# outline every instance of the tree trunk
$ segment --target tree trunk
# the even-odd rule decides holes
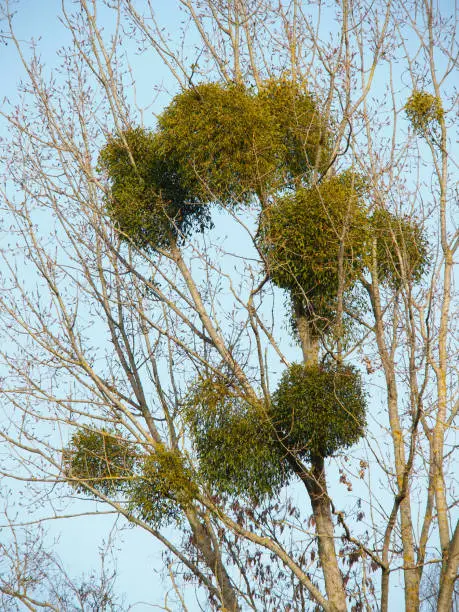
[[[323,458],[318,457],[313,460],[310,472],[302,472],[301,477],[308,491],[316,524],[319,556],[324,576],[326,593],[333,610],[337,612],[343,612],[347,611],[346,596],[342,576],[338,564],[334,541],[334,530],[327,487]]]
[[[380,297],[377,270],[373,269],[372,274],[373,283],[369,289],[369,294],[375,319],[376,337],[379,352],[383,365],[387,388],[388,411],[393,445],[395,468],[398,492],[402,497],[399,508],[400,512],[401,534],[403,553],[405,589],[405,605],[407,611],[414,611],[419,609],[419,592],[420,582],[415,560],[410,491],[409,486],[403,491],[404,477],[409,478],[410,474],[405,475],[406,462],[403,435],[398,408],[398,395],[394,361],[393,356],[388,349],[385,339],[383,318]],[[389,575],[383,575],[384,590],[388,590]],[[373,256],[376,262],[375,242]],[[383,555],[383,559],[387,553],[387,549]]]
[[[221,610],[227,612],[239,612],[240,610],[237,597],[231,580],[223,564],[219,550],[214,545],[214,541],[206,525],[201,521],[193,510],[189,509],[186,513],[187,518],[192,529],[194,544],[201,553],[207,566],[216,578],[221,601]]]
[[[298,334],[300,339],[303,357],[305,363],[316,363],[318,360],[318,339],[317,334],[314,333],[312,322],[305,312],[302,304],[298,300],[294,300],[294,310],[295,318]]]
[[[330,508],[330,503],[327,489],[324,462],[323,458],[317,457],[312,461],[311,470],[307,472],[293,457],[291,463],[293,468],[304,483],[308,492],[316,525],[319,557],[324,576],[326,593],[333,610],[337,612],[343,612],[347,611],[346,600],[346,595],[342,578],[338,565],[334,542],[334,528]],[[304,361],[307,365],[317,363],[318,359],[318,337],[314,332],[312,322],[305,312],[303,306],[299,301],[294,301],[294,310],[297,328],[301,343]]]
[[[459,521],[458,521],[449,547],[446,564],[445,564],[441,575],[440,584],[440,588],[437,605],[437,612],[450,612],[452,609],[452,602],[454,585],[458,577],[459,567]]]

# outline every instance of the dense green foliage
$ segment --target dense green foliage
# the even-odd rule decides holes
[[[180,169],[182,180],[201,202],[216,201],[237,204],[250,200],[254,194],[264,196],[274,189],[282,188],[296,180],[309,178],[314,167],[322,168],[329,153],[330,135],[315,101],[305,89],[287,80],[273,80],[265,82],[259,92],[239,85],[214,83],[198,85],[176,96],[159,120],[164,157],[173,161]],[[320,151],[322,162],[317,158]]]
[[[282,459],[285,455],[273,439],[273,432],[266,418],[266,411],[260,406],[253,406],[222,379],[209,378],[198,382],[189,395],[186,407],[186,418],[189,425],[202,476],[209,488],[215,492],[239,496],[247,496],[255,500],[271,495],[288,480],[287,468]]]
[[[111,137],[101,152],[99,158],[99,168],[107,173],[111,187],[106,203],[108,213],[119,229],[138,246],[147,247],[168,247],[175,241],[180,233],[186,234],[193,228],[202,229],[210,223],[207,209],[199,204],[183,187],[179,172],[172,159],[167,159],[162,156],[160,150],[161,136],[138,127],[124,131],[120,136]]]
[[[336,317],[339,288],[348,296],[371,265],[371,253],[375,254],[379,280],[397,289],[403,279],[419,282],[427,262],[426,243],[418,224],[380,209],[370,215],[366,204],[367,186],[362,177],[350,171],[320,179],[330,163],[332,136],[315,100],[304,88],[286,79],[266,81],[258,91],[233,84],[212,83],[195,86],[176,96],[159,119],[156,133],[135,127],[109,139],[99,158],[100,169],[105,171],[111,187],[106,200],[107,212],[124,235],[143,248],[168,248],[195,229],[203,230],[210,225],[210,204],[219,203],[228,206],[246,205],[257,195],[261,206],[259,242],[272,283],[288,291],[294,306],[294,318],[306,317],[313,337],[330,328]],[[157,446],[152,453],[138,452],[110,432],[78,432],[72,439],[66,461],[68,477],[86,480],[105,494],[122,493],[132,512],[148,522],[157,525],[177,520],[198,495],[198,481],[214,494],[245,497],[256,503],[276,493],[293,475],[290,459],[294,456],[308,461],[329,456],[356,443],[364,433],[366,402],[358,373],[349,365],[295,365],[285,372],[268,406],[249,398],[222,375],[200,379],[188,392],[183,415],[192,438],[196,470],[179,451]],[[418,131],[439,118],[441,109],[419,92],[408,101],[406,111]],[[85,486],[73,483],[74,489],[83,490]],[[338,333],[345,334],[342,320]]]
[[[277,286],[290,290],[292,296],[307,302],[308,309],[317,317],[328,319],[333,314],[339,283],[339,255],[342,247],[344,290],[350,289],[364,268],[367,245],[367,215],[363,195],[363,181],[353,173],[344,173],[308,189],[300,189],[294,194],[280,197],[261,214],[261,245],[266,257],[269,275]]]
[[[180,520],[184,508],[191,503],[197,493],[191,469],[179,451],[168,449],[159,444],[150,454],[142,452],[115,432],[82,429],[74,434],[64,454],[65,475],[69,484],[78,492],[91,495],[84,483],[106,496],[119,495],[120,501],[127,500],[131,513],[156,526]]]
[[[380,208],[370,216],[365,201],[366,184],[363,178],[349,171],[308,188],[298,188],[295,193],[281,196],[261,213],[260,245],[264,254],[268,273],[275,285],[288,290],[295,304],[302,304],[301,308],[320,332],[328,329],[335,316],[340,279],[342,274],[342,288],[347,295],[371,264],[372,242],[376,239],[376,256],[379,280],[397,288],[403,278],[413,282],[420,282],[428,262],[427,243],[420,225],[409,218],[395,215]]]
[[[326,169],[330,161],[332,140],[330,130],[326,123],[318,105],[311,94],[304,87],[287,79],[271,79],[262,85],[259,95],[264,107],[264,112],[267,116],[271,116],[271,121],[276,125],[281,146],[278,146],[280,167],[280,173],[285,183],[299,185],[307,183],[314,169],[319,172]]]
[[[177,95],[159,119],[156,133],[135,127],[110,138],[100,154],[99,167],[106,173],[110,187],[106,200],[107,212],[124,235],[142,248],[170,248],[181,237],[210,226],[209,204],[242,205],[258,195],[261,205],[260,244],[272,282],[290,293],[293,302],[316,326],[314,333],[325,330],[335,318],[339,285],[349,294],[369,265],[374,245],[379,280],[397,288],[404,279],[419,282],[427,262],[426,243],[418,224],[380,209],[368,215],[365,180],[351,171],[317,181],[330,162],[332,137],[315,100],[304,88],[285,79],[266,81],[258,92],[239,85],[212,83],[195,86]],[[196,474],[181,452],[160,446],[150,453],[140,452],[113,432],[82,430],[74,434],[64,459],[70,484],[79,492],[85,491],[84,481],[105,495],[121,494],[133,513],[154,526],[180,520],[184,510],[198,495],[196,477],[213,493],[245,497],[256,503],[278,491],[292,475],[288,457],[295,456],[308,461],[328,456],[355,443],[364,434],[366,402],[358,373],[350,366],[295,364],[285,372],[269,406],[249,400],[223,376],[200,379],[189,392],[184,411],[197,461]],[[416,91],[405,106],[415,130],[422,131],[442,117],[436,98]]]
[[[210,224],[209,204],[217,202],[227,205],[239,205],[249,202],[257,195],[264,204],[269,194],[289,186],[301,184],[309,179],[314,168],[318,171],[325,168],[330,154],[331,136],[315,101],[305,89],[286,80],[272,80],[265,83],[259,92],[241,85],[213,83],[197,85],[177,95],[159,118],[157,132],[151,132],[142,128],[131,128],[109,138],[99,157],[99,169],[105,172],[111,186],[106,201],[107,211],[123,235],[141,247],[167,248],[182,235],[187,235],[193,229],[202,230]]]
[[[419,135],[424,136],[429,129],[436,129],[444,114],[441,100],[437,97],[427,92],[423,91],[415,90],[408,100],[405,106],[405,112],[414,129]]]
[[[273,395],[269,416],[281,443],[288,451],[296,454],[309,461],[315,457],[327,457],[354,444],[364,435],[366,402],[359,374],[350,366],[293,364],[284,374],[276,391]]]
[[[419,282],[428,265],[428,259],[427,242],[423,234],[421,226],[413,220],[406,217],[397,216],[383,209],[378,209],[373,214],[371,220],[372,234],[376,242],[376,261],[379,280],[388,284],[395,288],[399,288],[403,281]]]
[[[366,403],[359,374],[350,366],[315,365],[307,366],[295,364],[285,372],[269,407],[254,406],[234,390],[223,379],[209,378],[197,383],[188,397],[186,408],[186,417],[192,436],[202,478],[214,492],[247,497],[256,501],[273,494],[288,482],[293,473],[288,460],[292,455],[308,461],[318,457],[326,457],[357,442],[364,435]]]
[[[135,459],[133,446],[127,442],[114,431],[82,429],[73,435],[64,456],[65,473],[71,486],[78,492],[87,492],[84,482],[107,496],[125,485],[127,480],[132,478]]]
[[[131,488],[129,497],[131,507],[144,521],[158,526],[180,520],[184,508],[191,503],[198,491],[197,487],[194,483],[193,473],[179,451],[168,449],[158,446],[154,453],[144,457],[139,478],[136,479]]]
[[[179,167],[181,177],[188,190],[203,203],[219,201],[225,203],[239,204],[248,200],[255,194],[264,192],[277,181],[277,162],[279,142],[277,126],[266,112],[255,93],[239,85],[222,85],[215,82],[196,86],[177,95],[159,119],[163,155]]]
[[[228,204],[242,204],[258,194],[265,206],[260,219],[261,241],[271,279],[277,286],[288,289],[293,299],[301,301],[324,330],[334,315],[340,277],[339,256],[342,251],[344,291],[350,290],[369,261],[370,235],[378,237],[377,254],[380,279],[394,285],[400,282],[401,274],[416,282],[420,280],[427,260],[426,243],[417,224],[381,210],[368,217],[364,199],[365,187],[362,178],[349,171],[309,186],[313,170],[323,171],[329,162],[332,140],[330,131],[318,109],[318,104],[304,88],[286,79],[266,81],[258,92],[239,85],[212,83],[193,87],[176,96],[160,117],[158,130],[154,133],[141,128],[133,128],[110,138],[100,154],[98,167],[106,172],[111,187],[106,200],[107,211],[124,236],[145,248],[167,248],[194,229],[202,231],[211,225],[209,203],[218,201]],[[441,117],[442,109],[438,100],[426,92],[414,92],[406,106],[406,111],[416,129],[420,130]],[[287,187],[296,187],[294,192],[285,191]],[[266,206],[268,192],[271,204]]]

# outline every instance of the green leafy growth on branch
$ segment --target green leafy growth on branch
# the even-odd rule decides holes
[[[281,171],[287,183],[301,184],[308,181],[314,169],[321,173],[329,164],[332,146],[331,133],[325,121],[313,96],[308,92],[306,88],[290,80],[283,78],[269,80],[262,85],[259,96],[266,108],[265,113],[271,116],[279,131],[279,138],[282,145],[278,151],[283,155],[279,160]]]
[[[139,247],[168,248],[182,234],[187,234],[193,229],[202,230],[209,225],[209,215],[207,209],[196,202],[184,187],[181,181],[179,172],[172,159],[165,159],[160,152],[160,136],[141,128],[133,128],[125,131],[119,136],[112,136],[99,154],[99,169],[106,172],[110,183],[110,192],[106,201],[108,214],[122,233]]]
[[[68,484],[78,492],[91,497],[95,495],[86,487],[85,483],[107,497],[119,496],[129,507],[131,512],[143,520],[156,526],[180,520],[184,508],[192,502],[198,492],[193,473],[183,456],[178,450],[169,449],[159,444],[149,453],[140,453],[134,444],[120,437],[116,432],[103,430],[98,431],[82,429],[73,436],[68,447],[64,451],[64,470]]]
[[[344,289],[349,291],[364,269],[367,244],[367,213],[363,196],[365,189],[363,180],[350,171],[308,189],[300,189],[294,194],[278,198],[273,205],[264,210],[261,217],[261,245],[266,257],[268,274],[277,286],[289,290],[293,298],[304,301],[310,314],[328,321],[333,316],[339,284],[339,257],[342,250]]]
[[[360,376],[353,367],[345,365],[313,365],[293,364],[283,375],[277,390],[273,395],[270,411],[270,419],[283,445],[290,451],[307,460],[317,457],[327,457],[356,443],[364,434],[365,425],[366,401],[361,382]]]
[[[314,169],[322,170],[330,155],[331,137],[314,99],[305,89],[288,80],[268,80],[258,92],[240,85],[212,83],[198,85],[178,94],[158,119],[158,128],[155,133],[139,127],[126,130],[109,138],[99,157],[99,170],[105,172],[110,188],[106,200],[107,212],[125,238],[144,248],[168,248],[183,236],[188,236],[192,230],[203,230],[210,226],[209,204],[215,202],[231,206],[247,204],[257,195],[265,204],[268,194],[290,186],[307,183]]]
[[[134,482],[130,492],[130,506],[144,521],[158,526],[180,520],[184,508],[191,504],[198,493],[198,489],[195,483],[193,472],[181,453],[177,450],[168,449],[164,446],[158,445],[154,452],[144,458],[140,475]]]
[[[277,179],[277,161],[279,141],[277,128],[254,93],[241,85],[210,83],[193,87],[176,96],[159,119],[163,155],[179,167],[182,180],[192,194],[204,203],[218,201],[228,204],[239,204],[249,201],[255,193],[265,192]]]
[[[72,436],[70,443],[64,454],[64,470],[69,483],[77,492],[89,494],[84,482],[106,496],[124,487],[132,477],[135,460],[135,455],[133,445],[125,441],[115,431],[81,429]]]
[[[309,179],[314,168],[323,169],[330,155],[331,141],[330,134],[314,99],[304,88],[285,79],[264,82],[258,93],[241,85],[212,83],[199,85],[177,95],[159,119],[164,158],[173,159],[180,171],[183,182],[201,202],[218,201],[228,204],[239,204],[250,200],[254,194],[264,196],[272,190],[283,188],[297,179]]]
[[[404,280],[415,283],[420,281],[428,266],[428,245],[420,224],[407,217],[397,216],[384,209],[378,209],[373,213],[371,220],[372,234],[376,242],[376,260],[379,280],[395,288],[399,288]]]
[[[443,117],[444,112],[441,99],[427,92],[423,91],[415,90],[409,98],[405,106],[405,111],[407,116],[415,131],[421,136],[425,136],[429,129],[437,129]]]
[[[254,406],[241,396],[222,378],[212,378],[199,380],[188,396],[185,413],[190,429],[202,476],[210,489],[218,493],[247,497],[255,501],[274,494],[287,482],[288,476],[282,453],[272,437],[272,432],[266,418],[266,413],[261,406]]]

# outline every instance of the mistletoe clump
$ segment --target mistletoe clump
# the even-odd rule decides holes
[[[295,301],[304,301],[311,315],[326,323],[334,313],[340,278],[340,255],[342,255],[342,273],[345,291],[351,288],[363,270],[368,239],[367,232],[368,221],[366,208],[363,197],[364,185],[361,178],[352,173],[344,173],[308,189],[300,189],[294,194],[278,198],[274,204],[263,211],[261,219],[261,245],[264,252],[270,277],[277,286],[288,290]]]
[[[428,265],[428,245],[420,224],[410,218],[395,215],[384,209],[378,209],[372,214],[371,225],[376,246],[376,261],[379,280],[395,288],[399,288],[404,280],[415,282],[420,281]]]
[[[108,495],[126,486],[128,482],[132,477],[135,460],[135,450],[132,444],[126,441],[113,431],[103,430],[81,429],[72,436],[70,443],[64,454],[64,471],[70,485],[79,493],[89,493],[86,484],[105,495]]]
[[[330,155],[331,143],[330,133],[314,99],[304,87],[286,79],[272,79],[262,84],[258,93],[242,85],[211,83],[198,85],[177,95],[159,119],[164,157],[175,160],[181,172],[182,181],[201,202],[218,201],[228,204],[248,202],[254,194],[264,196],[271,190],[284,187],[298,180],[309,178],[314,168],[323,169]]]
[[[277,153],[276,148],[279,144],[278,129],[254,92],[241,85],[209,83],[193,87],[176,96],[172,102],[159,119],[163,156],[179,167],[181,179],[190,191],[203,203],[219,201],[228,204],[247,202],[255,194],[263,193],[277,180]]]
[[[405,112],[415,131],[422,136],[431,128],[435,129],[439,124],[443,118],[444,112],[441,99],[427,92],[423,91],[415,90],[409,98],[405,106]]]
[[[265,81],[259,91],[236,84],[208,83],[191,87],[176,96],[158,119],[158,129],[154,132],[138,127],[130,128],[109,138],[99,157],[99,169],[105,173],[109,184],[106,206],[109,215],[124,238],[142,248],[168,248],[195,230],[201,231],[210,226],[209,204],[216,202],[230,206],[246,204],[256,195],[264,206],[269,195],[287,187],[307,183],[314,170],[323,171],[330,156],[331,136],[314,99],[303,87],[285,79]]]
[[[278,127],[278,136],[282,146],[278,147],[281,172],[285,177],[287,183],[299,184],[303,183],[309,179],[314,169],[320,172],[326,169],[329,162],[332,145],[331,133],[322,114],[319,110],[314,98],[305,87],[289,79],[282,78],[268,80],[262,86],[259,93],[259,97],[266,107],[266,114],[271,116],[273,121]]]
[[[114,431],[85,429],[77,432],[64,452],[64,471],[67,481],[76,491],[91,496],[95,495],[86,485],[106,496],[120,495],[131,511],[145,521],[155,525],[166,524],[179,520],[185,507],[190,504],[197,494],[197,488],[194,482],[192,471],[179,451],[174,449],[168,449],[159,443],[151,452],[143,453],[130,442],[124,439]]]
[[[198,491],[192,470],[178,449],[169,449],[162,445],[157,445],[154,452],[144,457],[141,465],[139,477],[133,483],[130,492],[130,506],[144,521],[157,526],[180,520],[184,508],[190,505],[197,495]]]
[[[254,406],[244,398],[223,378],[210,377],[199,381],[189,395],[186,408],[186,419],[189,425],[202,477],[209,487],[218,493],[247,497],[256,501],[273,494],[289,479],[282,459],[283,455],[272,436],[272,429],[266,421],[266,412],[260,407]]]
[[[313,365],[293,364],[283,375],[277,390],[273,395],[270,411],[270,418],[279,440],[287,450],[307,460],[313,460],[318,457],[325,458],[356,443],[364,434],[365,425],[366,401],[359,375],[353,367],[345,365]]]
[[[109,215],[124,237],[141,247],[166,248],[176,241],[179,235],[186,234],[193,228],[204,229],[209,223],[209,216],[206,208],[200,205],[185,188],[181,180],[180,173],[173,160],[164,158],[160,150],[160,136],[142,128],[131,128],[116,136],[111,137],[101,152],[99,158],[99,169],[106,172],[110,185],[110,189],[106,204]]]

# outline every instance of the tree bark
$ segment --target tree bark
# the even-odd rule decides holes
[[[419,610],[419,589],[420,583],[419,574],[415,566],[413,530],[412,523],[410,491],[408,486],[403,492],[406,463],[403,435],[398,408],[398,396],[394,360],[386,344],[384,333],[384,325],[379,290],[377,271],[373,268],[372,273],[373,284],[369,288],[369,294],[375,319],[376,337],[379,352],[383,366],[387,389],[387,396],[389,419],[393,446],[398,495],[402,495],[399,507],[400,511],[401,535],[403,554],[405,590],[405,605],[407,611]],[[384,590],[388,590],[389,575],[383,575],[382,583]],[[383,553],[383,559],[387,562],[387,549]],[[374,251],[373,255],[376,262],[376,255]]]
[[[314,331],[312,322],[304,311],[304,308],[299,299],[294,299],[294,312],[297,329],[302,349],[303,357],[305,363],[317,363],[318,359],[318,338]]]
[[[293,456],[291,462],[292,467],[304,483],[308,492],[316,525],[319,557],[324,576],[326,593],[333,612],[343,612],[347,611],[346,596],[342,577],[338,564],[334,542],[334,528],[327,489],[324,462],[323,457],[317,457],[312,460],[311,470],[306,471]],[[302,348],[304,362],[310,365],[318,362],[318,337],[314,332],[312,322],[305,312],[301,303],[296,300],[294,304],[294,310],[297,328]]]
[[[444,562],[444,568],[441,577],[440,584],[440,588],[437,605],[437,612],[450,612],[452,608],[452,601],[454,585],[458,577],[459,569],[459,521],[458,521],[449,547],[446,564]]]
[[[231,580],[222,561],[220,552],[215,546],[212,538],[206,525],[201,521],[193,510],[191,509],[186,511],[186,515],[192,530],[194,543],[202,555],[207,566],[215,577],[220,595],[221,603],[221,610],[227,612],[239,612],[240,610],[237,597]]]
[[[338,564],[334,541],[334,527],[331,513],[323,458],[319,457],[313,459],[310,471],[303,471],[299,474],[307,489],[311,501],[312,509],[316,525],[319,557],[321,563],[324,576],[326,593],[333,610],[337,612],[343,612],[347,611],[346,600],[346,595],[342,577]]]

